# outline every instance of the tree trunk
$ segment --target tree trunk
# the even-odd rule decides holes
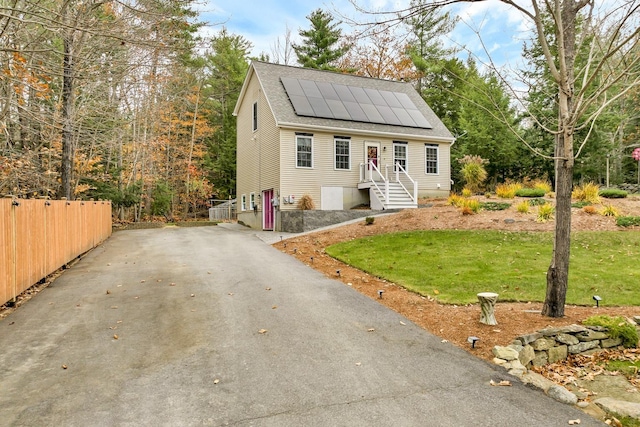
[[[66,32],[64,38],[63,71],[62,104],[62,150],[61,173],[61,187],[59,191],[60,197],[66,197],[68,201],[72,199],[73,165],[74,158],[73,135],[72,122],[73,124],[73,65],[72,42],[72,34]]]
[[[571,216],[571,200],[573,173],[573,157],[568,159],[559,159],[556,171],[556,209],[554,245],[551,263],[547,272],[547,287],[546,296],[542,311],[543,315],[551,317],[564,317],[565,298],[568,286],[570,251]],[[559,136],[557,140],[563,140],[563,136]],[[564,141],[557,143],[562,146]]]

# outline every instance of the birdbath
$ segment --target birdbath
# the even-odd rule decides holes
[[[490,292],[484,292],[476,294],[480,303],[481,315],[480,322],[484,324],[491,325],[498,325],[494,315],[494,307],[496,302],[498,298],[498,294]]]

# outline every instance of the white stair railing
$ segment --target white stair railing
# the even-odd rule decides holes
[[[401,185],[402,187],[409,195],[414,203],[417,203],[417,195],[418,189],[417,182],[410,177],[406,171],[401,165],[400,163],[396,162],[395,167],[395,181]],[[401,177],[406,179],[410,182],[412,187],[411,193],[402,182]]]

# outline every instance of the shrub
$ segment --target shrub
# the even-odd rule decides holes
[[[467,198],[471,197],[473,193],[472,194],[472,190],[466,187],[462,189],[462,197]]]
[[[519,213],[523,213],[525,214],[529,213],[530,205],[529,201],[527,200],[523,200],[525,201],[521,201],[516,207],[516,208]]]
[[[529,197],[533,198],[542,197],[546,194],[546,191],[542,189],[530,188],[521,188],[515,192],[515,195],[519,197]]]
[[[299,200],[297,204],[297,208],[300,210],[311,210],[315,209],[315,205],[313,201],[312,197],[307,194],[304,194]]]
[[[528,200],[530,206],[539,206],[548,203],[547,201],[542,198],[533,198]]]
[[[580,202],[575,202],[570,205],[574,208],[583,208],[586,206],[590,206],[591,204],[590,202],[586,201],[578,201]]]
[[[606,205],[608,206],[605,206],[601,213],[604,216],[608,216],[617,217],[619,216],[619,212],[618,211],[615,207],[611,205]]]
[[[375,217],[371,217],[369,216],[365,218],[365,224],[368,225],[372,225],[374,223],[375,219]]]
[[[545,222],[549,220],[553,219],[555,210],[554,206],[549,203],[545,203],[545,204],[539,206],[538,209],[538,213],[536,221],[541,222]]]
[[[623,227],[640,226],[640,216],[618,216],[616,219],[616,224],[621,227]]]
[[[596,208],[592,205],[587,205],[582,208],[583,212],[584,212],[591,215],[594,214],[598,213],[597,212]]]
[[[514,198],[517,191],[522,188],[522,184],[516,183],[509,183],[507,184],[501,184],[496,187],[496,193],[497,197],[502,198],[506,198],[510,199]]]
[[[510,203],[502,202],[503,203],[497,202],[483,202],[480,204],[480,208],[484,210],[493,211],[497,211],[504,210],[508,209],[511,205]]]
[[[599,188],[597,184],[591,182],[575,188],[572,193],[572,198],[583,201],[587,201],[594,204],[601,202],[598,195],[599,191]]]
[[[611,338],[622,338],[622,345],[627,348],[633,348],[637,346],[639,338],[637,329],[632,325],[627,322],[622,316],[611,317],[606,315],[596,315],[588,318],[583,321],[583,324],[591,326],[601,326],[607,328]]]
[[[599,196],[605,198],[626,198],[628,194],[627,191],[622,190],[618,189],[608,188],[610,189],[604,189],[599,191]]]

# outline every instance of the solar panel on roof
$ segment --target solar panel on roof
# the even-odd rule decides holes
[[[281,81],[297,115],[302,116],[325,118],[422,128],[433,128],[428,121],[406,93],[400,92],[394,92],[327,82],[318,82],[309,80],[286,77],[282,77]]]

